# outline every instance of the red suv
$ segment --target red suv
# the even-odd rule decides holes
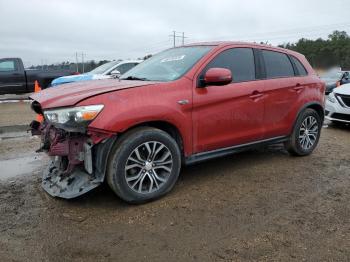
[[[31,124],[33,134],[42,134],[42,150],[47,151],[52,160],[43,176],[42,186],[50,195],[65,198],[76,197],[100,185],[105,179],[116,194],[127,202],[142,203],[159,197],[170,191],[178,178],[181,166],[233,153],[263,144],[282,143],[291,154],[301,156],[310,154],[315,148],[319,140],[324,114],[324,97],[325,85],[317,76],[303,55],[284,49],[261,45],[232,42],[191,44],[166,50],[146,60],[117,79],[99,80],[68,84],[32,95],[32,109],[45,117],[43,124],[35,121]]]

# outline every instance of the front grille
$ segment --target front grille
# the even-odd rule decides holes
[[[339,97],[345,106],[350,107],[350,95],[345,95],[337,94],[337,97]]]
[[[350,121],[350,114],[349,114],[333,113],[331,117],[335,119]]]

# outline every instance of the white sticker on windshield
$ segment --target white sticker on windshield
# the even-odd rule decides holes
[[[162,59],[161,62],[162,63],[174,61],[183,60],[185,57],[185,55],[180,55],[182,56],[171,57]]]

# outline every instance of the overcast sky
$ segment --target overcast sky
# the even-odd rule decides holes
[[[291,0],[287,1],[257,0],[175,0],[171,1],[163,0],[131,0],[127,1],[119,0],[112,1],[104,0],[0,0],[0,57],[21,57],[27,66],[44,62],[53,63],[64,61],[75,61],[75,52],[85,52],[87,60],[116,59],[138,58],[150,53],[154,53],[172,46],[172,40],[169,36],[173,30],[180,32],[185,32],[185,43],[214,40],[226,40],[265,41],[275,45],[289,41],[294,41],[302,37],[312,38],[325,37],[335,29],[350,31],[350,6],[348,0]],[[181,44],[181,39],[177,38],[178,44]]]

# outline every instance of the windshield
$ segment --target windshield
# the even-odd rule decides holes
[[[170,81],[178,79],[194,66],[195,63],[205,55],[208,51],[213,48],[210,46],[194,46],[190,47],[182,47],[170,49],[164,51],[148,59],[142,63],[138,65],[129,71],[122,75],[121,79],[137,80],[154,81]]]
[[[113,62],[109,62],[102,65],[94,69],[87,73],[88,74],[102,74],[107,70],[116,65],[121,62],[119,61],[111,61]]]

